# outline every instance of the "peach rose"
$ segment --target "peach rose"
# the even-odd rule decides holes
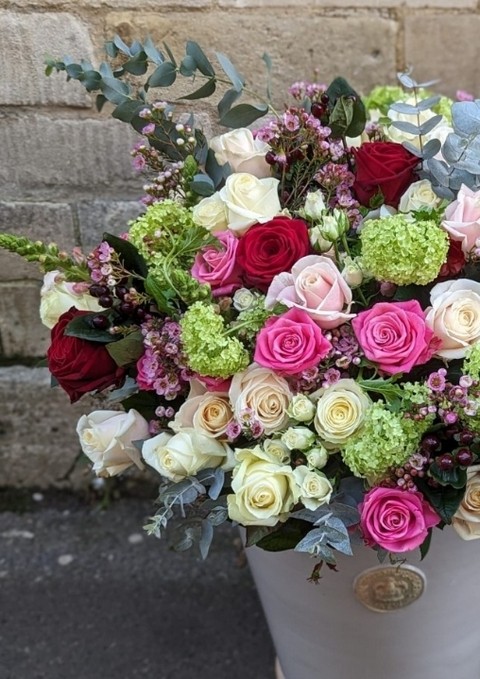
[[[220,438],[224,436],[228,426],[234,416],[227,395],[217,392],[207,392],[197,396],[189,396],[179,409],[174,419],[169,425],[172,430],[176,432],[192,428],[207,436],[216,438]]]
[[[480,539],[480,465],[471,466],[467,471],[467,483],[464,497],[452,520],[452,524],[457,533],[465,540]]]
[[[267,368],[263,368],[253,363],[244,371],[235,375],[232,380],[229,395],[235,417],[240,422],[242,418],[242,414],[246,411],[251,411],[256,419],[262,424],[267,435],[279,430],[286,426],[289,418],[287,411],[293,395],[286,380]]]
[[[221,165],[228,163],[234,173],[244,172],[253,175],[258,178],[263,178],[271,176],[271,169],[265,160],[265,156],[271,147],[266,142],[254,138],[252,132],[247,128],[238,128],[218,136],[211,139],[209,146],[214,152],[217,162]]]
[[[322,255],[309,255],[298,260],[289,273],[285,272],[275,276],[267,292],[265,303],[266,308],[273,308],[277,302],[284,304],[289,307],[296,307],[303,310],[323,329],[329,329],[334,328],[353,318],[355,314],[350,313],[352,302],[352,291],[335,264],[330,258]]]
[[[480,341],[480,283],[467,279],[458,279],[439,283],[433,287],[430,294],[431,306],[426,311],[426,325],[432,329],[435,337],[440,340],[440,345],[434,354],[447,359],[464,358],[469,347]]]

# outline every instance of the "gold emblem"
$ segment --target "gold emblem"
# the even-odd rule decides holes
[[[364,606],[375,612],[386,612],[401,609],[416,601],[424,592],[426,579],[421,570],[412,566],[405,565],[380,566],[371,568],[359,574],[354,581],[353,586],[356,597]]]

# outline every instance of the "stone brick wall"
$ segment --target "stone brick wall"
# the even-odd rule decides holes
[[[2,56],[0,83],[0,230],[57,242],[66,250],[77,244],[89,249],[103,230],[120,233],[137,213],[142,181],[131,171],[129,153],[135,136],[126,125],[94,112],[91,99],[78,83],[66,83],[63,75],[44,78],[43,56],[84,56],[98,63],[104,41],[117,32],[126,40],[151,36],[156,41],[165,41],[181,56],[186,39],[197,40],[211,56],[216,49],[229,55],[254,88],[265,88],[262,54],[267,50],[274,64],[273,87],[277,103],[281,104],[286,85],[300,78],[327,80],[341,73],[361,92],[378,83],[395,83],[395,72],[412,64],[415,76],[421,79],[441,78],[441,91],[452,95],[460,87],[480,94],[480,71],[477,67],[480,0],[0,0],[0,41]],[[37,320],[40,278],[35,266],[26,264],[16,257],[0,251],[0,485],[73,485],[79,477],[70,472],[79,450],[74,431],[78,415],[91,405],[80,403],[73,410],[62,392],[50,389],[46,369],[33,367],[47,347],[48,332]]]

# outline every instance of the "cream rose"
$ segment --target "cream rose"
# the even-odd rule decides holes
[[[321,472],[315,471],[303,465],[294,469],[293,473],[299,489],[300,500],[307,509],[314,511],[321,506],[329,503],[333,490],[332,484],[326,476]]]
[[[326,464],[328,460],[328,453],[326,449],[322,446],[318,446],[311,449],[306,456],[308,465],[313,468],[322,469]]]
[[[76,428],[82,450],[93,463],[93,470],[98,476],[107,477],[119,474],[135,463],[138,468],[143,469],[140,452],[133,442],[145,439],[149,436],[148,422],[135,409],[131,409],[127,412],[102,410],[93,412],[80,418]]]
[[[60,316],[72,307],[81,310],[94,312],[105,310],[98,304],[98,300],[92,296],[87,292],[88,288],[88,283],[74,283],[65,281],[63,274],[58,271],[52,271],[45,274],[43,285],[40,292],[40,317],[43,324],[50,329],[56,325]]]
[[[209,231],[215,233],[226,230],[228,225],[228,220],[227,211],[225,203],[220,197],[219,191],[211,196],[204,198],[192,208],[192,216],[195,223]]]
[[[320,221],[324,215],[324,213],[327,209],[324,198],[324,193],[320,190],[308,192],[305,201],[303,211],[306,217],[313,221]]]
[[[228,163],[233,173],[248,173],[258,178],[264,178],[271,176],[271,169],[265,160],[266,153],[270,150],[270,146],[266,142],[254,138],[252,132],[247,128],[238,128],[218,136],[211,139],[209,146],[214,152],[217,162],[221,165]]]
[[[407,213],[415,211],[434,209],[438,207],[443,200],[434,193],[431,183],[427,178],[419,181],[412,183],[403,195],[400,200],[398,208],[400,212]]]
[[[319,396],[314,422],[314,426],[324,445],[328,449],[340,448],[361,426],[367,410],[371,404],[371,400],[357,383],[352,379],[339,379],[335,384],[314,393]]]
[[[340,325],[353,318],[355,314],[350,313],[353,298],[352,291],[335,264],[329,257],[320,255],[309,255],[298,260],[292,268],[291,273],[284,272],[275,276],[267,292],[265,303],[266,308],[271,309],[279,302],[289,307],[295,307],[303,310],[323,329],[331,329]]]
[[[224,394],[215,392],[207,392],[198,396],[189,396],[178,410],[174,419],[169,425],[173,431],[178,432],[187,429],[194,429],[207,436],[216,438],[220,438],[224,436],[228,426],[233,418],[233,414],[228,397]]]
[[[316,411],[315,404],[304,394],[296,394],[291,401],[288,410],[288,415],[293,419],[299,422],[311,422],[313,419]]]
[[[225,444],[218,441],[211,436],[207,436],[193,429],[182,431],[173,435],[163,432],[152,438],[145,441],[142,447],[142,455],[145,461],[164,477],[177,483],[189,476],[193,476],[203,469],[216,468],[222,466],[227,469],[232,467],[233,460],[230,448]]]
[[[435,355],[448,359],[464,358],[469,347],[480,341],[480,283],[469,279],[459,279],[442,282],[432,288],[430,295],[431,306],[426,311],[426,325],[433,330],[434,334],[440,341],[440,347],[436,350]]]
[[[233,493],[227,496],[229,518],[245,526],[252,525],[274,526],[279,522],[283,522],[287,520],[289,512],[298,500],[299,490],[292,470],[290,466],[270,462],[260,458],[255,454],[255,450],[242,449],[235,452],[239,464],[234,468],[231,486]]]
[[[233,408],[235,419],[242,422],[242,416],[245,412],[251,411],[256,419],[260,422],[264,429],[264,433],[268,435],[283,428],[288,423],[288,406],[293,395],[286,380],[267,368],[263,368],[253,363],[245,371],[238,373],[233,376],[229,392],[229,397]]]
[[[281,464],[289,463],[291,458],[290,452],[286,445],[279,439],[266,439],[263,443],[264,459]]]
[[[278,188],[279,180],[272,178],[258,179],[249,173],[237,173],[229,176],[219,194],[226,206],[228,227],[232,232],[239,236],[243,235],[252,224],[268,222],[282,211],[278,196]]]
[[[290,427],[282,434],[281,438],[282,442],[286,445],[289,450],[298,450],[302,451],[307,450],[312,447],[315,441],[315,433],[306,427]]]
[[[467,482],[465,494],[460,505],[452,519],[452,524],[457,533],[465,540],[480,539],[480,465],[471,466],[467,471]]]

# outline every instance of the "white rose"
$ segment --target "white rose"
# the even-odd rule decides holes
[[[324,199],[323,192],[320,190],[308,192],[306,197],[303,210],[305,216],[314,221],[321,220],[323,216],[323,212],[327,209]]]
[[[288,407],[292,397],[290,388],[286,380],[267,368],[260,367],[256,364],[252,364],[245,371],[238,373],[233,376],[229,392],[230,401],[233,408],[235,419],[240,422],[245,411],[251,411],[256,419],[260,422],[266,435],[271,434],[284,428],[288,421]]]
[[[431,306],[426,311],[426,325],[433,330],[435,337],[441,340],[440,348],[436,350],[435,354],[446,359],[464,358],[469,347],[480,341],[480,283],[469,279],[458,279],[439,283],[432,288],[430,295]]]
[[[245,526],[252,525],[273,526],[288,519],[289,512],[297,501],[299,491],[291,466],[273,463],[257,457],[254,450],[243,450],[235,451],[240,464],[234,468],[231,486],[233,493],[227,496],[229,518]]]
[[[314,511],[322,505],[329,503],[333,490],[332,485],[328,479],[323,473],[312,470],[302,465],[294,469],[293,473],[299,488],[300,500],[307,509]]]
[[[263,443],[263,450],[265,454],[267,460],[281,464],[285,464],[289,462],[291,458],[290,452],[286,445],[279,439],[266,439]]]
[[[311,448],[315,441],[315,434],[306,427],[290,427],[282,434],[281,439],[290,450],[300,450],[302,451]]]
[[[332,245],[330,241],[325,239],[321,234],[321,225],[317,224],[309,229],[309,236],[310,242],[312,246],[316,252],[324,253],[333,252]]]
[[[45,273],[43,285],[40,292],[40,317],[43,324],[50,329],[54,327],[60,316],[72,307],[81,310],[95,312],[105,310],[98,304],[98,300],[92,296],[84,289],[87,285],[79,283],[66,282],[61,272],[56,271]]]
[[[293,419],[299,422],[308,422],[312,421],[316,411],[315,404],[304,394],[296,394],[291,401],[288,410],[288,415]]]
[[[431,182],[427,179],[424,179],[411,184],[400,200],[398,211],[406,213],[414,211],[437,208],[440,204],[442,199],[440,198],[434,193]]]
[[[228,446],[211,437],[191,429],[182,431],[174,435],[163,432],[152,438],[145,441],[142,447],[142,455],[145,461],[163,476],[175,482],[179,482],[189,476],[193,476],[203,469],[232,466],[229,463],[231,451]]]
[[[255,303],[256,297],[249,289],[245,288],[241,288],[236,290],[233,296],[233,305],[236,310],[240,312],[249,309]]]
[[[214,392],[207,392],[197,396],[189,396],[185,401],[177,412],[173,421],[168,424],[173,431],[178,432],[187,429],[195,429],[200,433],[211,437],[218,438],[224,436],[229,424],[233,418],[233,413],[228,398],[225,394]]]
[[[344,444],[362,425],[367,410],[371,404],[371,400],[356,382],[352,379],[347,378],[338,380],[335,384],[316,392],[319,396],[314,424],[316,430],[327,449],[337,448]]]
[[[195,223],[200,226],[213,233],[226,230],[228,225],[227,211],[225,203],[220,197],[219,191],[211,196],[204,198],[192,208],[192,216]]]
[[[113,411],[94,411],[88,415],[84,415],[79,419],[76,430],[79,437],[82,450],[93,463],[93,470],[98,476],[105,477],[117,475],[135,463],[138,468],[143,469],[140,452],[133,442],[145,439],[149,436],[148,422],[133,408],[127,412]]]
[[[229,175],[224,186],[219,193],[221,198],[226,203],[228,228],[238,236],[243,235],[253,224],[266,222],[270,220],[281,212],[281,207],[278,196],[278,188],[279,180],[272,178],[258,179],[251,174],[243,173]]]
[[[467,483],[465,493],[460,505],[452,519],[452,524],[457,533],[465,540],[480,539],[480,465],[476,465],[467,469]]]
[[[311,449],[308,453],[306,457],[309,466],[318,469],[322,469],[326,464],[328,460],[328,452],[323,446],[319,446]]]
[[[332,243],[336,241],[344,234],[345,234],[349,227],[349,222],[346,214],[337,209],[334,209],[332,215],[325,215],[318,227],[320,235],[324,240]]]
[[[343,262],[342,276],[351,289],[353,289],[360,286],[364,279],[364,274],[358,259],[347,256]]]
[[[271,169],[265,159],[266,153],[270,150],[270,146],[266,142],[254,138],[252,132],[246,128],[239,128],[215,137],[211,139],[209,146],[214,152],[217,162],[221,165],[228,163],[234,173],[246,172],[258,178],[263,178],[271,176]]]

